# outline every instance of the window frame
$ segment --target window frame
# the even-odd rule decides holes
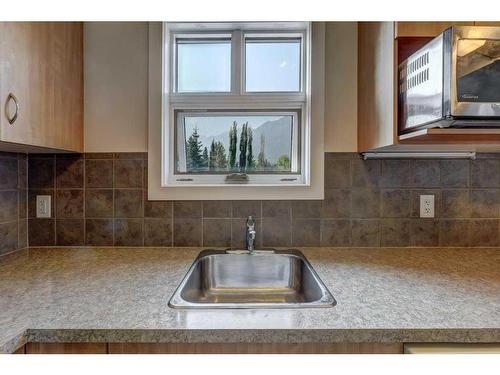
[[[303,28],[298,28],[294,22],[294,29],[284,29],[288,23],[267,23],[247,23],[243,24],[233,23],[203,24],[163,23],[163,50],[162,73],[163,77],[162,100],[162,166],[161,185],[165,187],[188,186],[196,187],[239,186],[310,186],[310,140],[311,136],[310,91],[310,77],[311,41],[310,23],[302,23]],[[290,174],[248,174],[248,181],[241,184],[228,183],[224,181],[225,174],[176,173],[176,130],[178,125],[176,115],[179,111],[200,113],[211,112],[274,112],[278,111],[287,112],[296,111],[300,113],[299,124],[300,174],[296,174],[297,179],[293,179]],[[274,39],[295,37],[301,37],[301,47],[300,92],[245,92],[245,36]],[[176,71],[177,73],[176,38],[217,38],[231,34],[231,92],[177,92]]]

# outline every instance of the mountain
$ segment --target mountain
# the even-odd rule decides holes
[[[253,139],[252,146],[255,159],[256,159],[260,151],[261,135],[263,134],[265,138],[265,158],[271,163],[275,163],[282,154],[290,155],[291,151],[291,130],[290,132],[291,123],[288,117],[284,116],[274,121],[268,121],[253,130]],[[228,125],[228,130],[225,132],[214,136],[206,137],[201,134],[199,139],[205,148],[206,146],[209,151],[212,140],[219,141],[223,144],[227,154],[229,145],[229,129],[230,125]],[[238,123],[238,142],[242,124]],[[237,157],[237,161],[239,158],[239,152],[238,150]],[[239,149],[239,144],[237,149]]]

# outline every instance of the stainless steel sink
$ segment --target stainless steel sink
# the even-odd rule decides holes
[[[227,251],[205,250],[200,253],[170,300],[168,305],[174,308],[296,308],[331,307],[337,303],[313,269],[311,265],[300,251],[294,250],[281,251],[275,250],[267,251]]]

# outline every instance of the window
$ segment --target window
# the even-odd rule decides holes
[[[234,184],[274,186],[289,185],[307,185],[309,181],[309,149],[310,127],[308,93],[309,25],[305,23],[217,23],[211,24],[167,23],[164,27],[163,153],[162,186],[212,186]]]

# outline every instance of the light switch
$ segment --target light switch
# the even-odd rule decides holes
[[[50,218],[51,216],[51,196],[49,195],[37,195],[36,198],[36,217],[39,218]]]

